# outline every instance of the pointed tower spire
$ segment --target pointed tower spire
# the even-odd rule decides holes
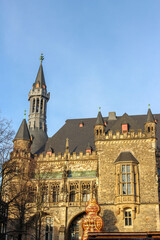
[[[156,125],[155,120],[152,113],[150,108],[150,104],[149,103],[148,108],[147,117],[145,125],[145,132],[148,137],[155,137],[156,135]]]
[[[23,119],[23,120],[14,139],[13,141],[14,143],[14,150],[24,150],[28,152],[30,152],[31,141],[30,134],[28,129],[27,124],[25,119]]]
[[[104,125],[104,121],[101,113],[101,109],[99,106],[99,111],[97,117],[95,126],[96,125]]]
[[[148,104],[148,108],[147,117],[147,122],[155,122],[155,120],[152,113],[150,108],[150,104]]]
[[[95,136],[95,140],[99,138],[103,138],[105,134],[104,129],[105,129],[104,125],[104,121],[101,113],[101,109],[99,106],[99,111],[97,117],[94,129]]]
[[[39,69],[37,75],[35,82],[33,85],[34,88],[41,88],[45,89],[46,87],[45,79],[43,70],[42,61],[44,60],[43,53],[41,53],[40,59],[41,61]]]
[[[15,137],[14,140],[30,140],[30,134],[28,129],[27,124],[25,119],[23,119],[23,120]]]
[[[28,98],[30,102],[30,106],[28,124],[29,130],[31,135],[33,136],[32,153],[37,153],[38,150],[42,149],[46,142],[48,137],[47,134],[46,114],[47,108],[47,103],[50,97],[50,93],[47,92],[47,86],[46,86],[44,74],[43,69],[42,62],[44,59],[43,54],[41,54],[40,59],[40,64],[37,76],[32,88],[29,93]]]

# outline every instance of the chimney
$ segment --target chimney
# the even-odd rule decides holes
[[[109,112],[108,120],[117,120],[116,116],[116,112]]]

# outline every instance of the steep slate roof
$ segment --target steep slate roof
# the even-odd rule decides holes
[[[23,120],[15,137],[14,140],[30,140],[30,134],[28,129],[27,124],[25,119],[23,119]]]
[[[153,116],[150,108],[149,107],[147,114],[147,122],[155,122],[155,120]]]
[[[94,137],[94,128],[96,120],[96,118],[90,118],[86,119],[76,119],[66,120],[65,124],[64,125],[53,137],[49,138],[46,144],[45,148],[45,152],[46,152],[51,148],[54,150],[52,151],[56,153],[60,152],[63,153],[65,152],[65,148],[66,138],[69,138],[69,147],[70,153],[83,151],[85,154],[85,151],[87,147],[89,142],[93,150],[95,150]],[[106,134],[109,130],[112,130],[114,134],[117,130],[121,131],[122,126],[121,126],[124,122],[124,121],[129,124],[128,130],[133,129],[138,132],[138,129],[142,129],[144,132],[144,124],[146,123],[147,115],[134,115],[130,116],[126,114],[122,115],[124,116],[118,117],[117,116],[117,120],[108,120],[108,117],[104,117],[104,122],[107,122],[107,127],[106,125],[105,130]],[[160,114],[155,114],[154,117],[157,121],[157,128],[156,135],[158,139],[157,143],[159,148],[160,148]],[[84,125],[83,127],[79,127],[79,124],[83,121]]]
[[[104,125],[104,123],[102,115],[100,111],[99,110],[97,117],[95,125]]]
[[[115,162],[124,162],[128,161],[126,162],[130,161],[134,162],[139,163],[135,157],[133,156],[131,152],[121,152]]]
[[[41,129],[36,128],[34,129],[30,129],[30,135],[32,136],[33,140],[31,147],[31,152],[34,154],[38,154],[44,151],[44,148],[48,138],[47,134]]]
[[[43,70],[43,68],[42,63],[41,63],[38,71],[36,79],[34,85],[38,83],[39,83],[39,87],[42,88],[44,84],[46,87],[45,80]]]

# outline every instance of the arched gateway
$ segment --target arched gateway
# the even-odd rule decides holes
[[[83,232],[82,225],[82,218],[87,214],[84,212],[78,215],[74,218],[73,219],[70,224],[68,228],[67,240],[80,240],[82,236]]]

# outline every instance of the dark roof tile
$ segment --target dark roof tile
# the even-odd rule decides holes
[[[30,140],[30,134],[28,129],[27,124],[25,119],[23,119],[23,120],[15,137],[14,140],[21,140],[19,139],[26,140]]]
[[[131,152],[121,152],[117,159],[116,159],[115,163],[118,162],[126,162],[130,161],[134,162],[139,163],[135,157],[133,156]]]

